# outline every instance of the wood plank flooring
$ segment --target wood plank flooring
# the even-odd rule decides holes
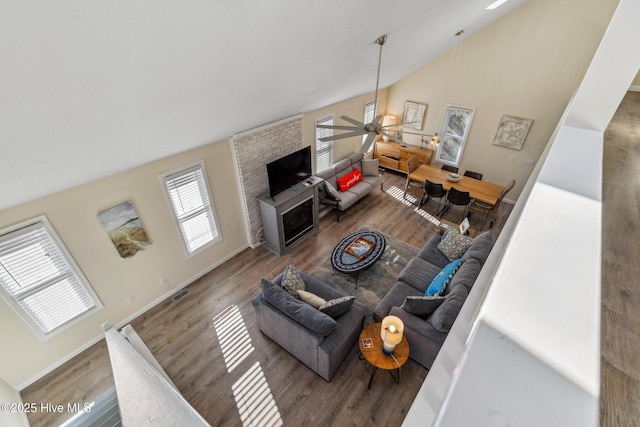
[[[603,180],[602,257],[601,346],[601,426],[606,427],[640,426],[640,332],[640,245],[640,92],[628,92],[613,118],[605,134]]]
[[[377,373],[371,388],[367,389],[372,367],[358,358],[358,345],[354,346],[330,382],[324,380],[260,332],[255,325],[251,299],[259,290],[261,277],[274,278],[291,262],[300,270],[312,271],[325,260],[342,237],[362,227],[373,228],[420,248],[438,229],[427,218],[426,212],[436,212],[436,201],[431,200],[420,209],[402,200],[405,177],[386,171],[384,192],[377,190],[348,211],[336,222],[333,211],[321,218],[319,230],[290,253],[280,258],[262,248],[248,249],[187,287],[191,293],[177,302],[168,299],[134,320],[132,325],[187,400],[213,426],[241,426],[242,421],[233,390],[239,380],[254,368],[263,376],[284,425],[331,426],[400,426],[428,372],[425,368],[410,360],[403,366],[401,384],[395,384],[391,376],[382,371]],[[49,402],[53,403],[90,402],[114,384],[106,347],[103,340],[23,391],[21,396],[25,402]],[[253,350],[229,373],[216,334],[213,318],[231,305],[237,306],[248,332]],[[33,427],[57,425],[69,414],[30,414],[29,421]],[[511,205],[503,204],[492,232],[496,238],[511,210]],[[452,208],[444,217],[454,222],[461,221],[462,211]],[[471,228],[479,228],[482,221],[479,216],[471,216]]]

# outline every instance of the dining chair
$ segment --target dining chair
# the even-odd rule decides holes
[[[451,205],[465,206],[464,214],[463,219],[467,217],[469,213],[469,208],[473,200],[470,196],[469,192],[458,191],[455,187],[451,187],[447,193],[445,200],[445,204],[442,209],[439,216],[442,217],[446,211],[450,208]]]
[[[470,213],[475,213],[483,215],[483,220],[481,226],[482,230],[487,219],[491,220],[489,228],[492,228],[493,223],[496,221],[501,203],[505,195],[514,187],[515,183],[515,178],[503,189],[495,205],[490,205],[476,200],[471,204],[470,209]]]
[[[457,169],[459,168],[454,166],[443,164],[441,168],[443,170],[449,171],[450,172],[457,173],[459,169]]]
[[[407,160],[407,177],[404,191],[403,198],[407,199],[406,198],[407,193],[410,193],[418,197],[416,201],[421,202],[422,196],[421,191],[422,187],[422,183],[416,181],[410,180],[410,174],[416,170],[420,165],[418,157],[414,155]]]
[[[468,170],[464,172],[464,176],[470,177],[478,180],[482,180],[483,174],[481,173],[470,171]]]
[[[440,183],[434,183],[426,179],[423,188],[424,193],[420,202],[420,206],[427,202],[431,197],[438,198],[438,203],[436,211],[438,213],[442,199],[446,196],[447,192]]]

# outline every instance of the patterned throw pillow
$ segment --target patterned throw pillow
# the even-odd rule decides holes
[[[409,313],[419,316],[427,316],[433,313],[444,301],[447,298],[443,296],[407,296],[404,302],[400,308]]]
[[[451,280],[454,276],[463,261],[461,259],[457,259],[446,265],[434,279],[428,287],[425,293],[425,296],[441,295],[444,291],[447,285]]]
[[[326,302],[319,307],[319,310],[330,316],[334,319],[336,319],[350,310],[352,305],[355,301],[355,296],[346,296],[338,298]]]
[[[467,236],[461,235],[457,229],[449,229],[443,236],[437,247],[450,261],[460,258],[473,243],[473,239]]]
[[[299,275],[297,271],[293,265],[289,264],[286,268],[283,276],[282,283],[282,288],[286,290],[289,294],[298,299],[298,290],[305,290],[306,286],[304,282]]]
[[[362,181],[362,175],[359,169],[355,168],[353,171],[342,177],[337,179],[337,182],[340,189],[343,192],[347,191],[350,188],[354,186],[359,182]]]

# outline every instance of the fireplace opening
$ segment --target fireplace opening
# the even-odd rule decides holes
[[[314,205],[313,196],[297,205],[282,213],[282,220],[283,228],[285,249],[307,233],[313,230],[314,226]]]

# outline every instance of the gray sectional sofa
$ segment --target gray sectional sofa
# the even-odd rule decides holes
[[[444,290],[443,294],[444,298],[433,297],[434,301],[428,302],[423,298],[407,299],[408,296],[422,297],[432,281],[451,260],[437,247],[445,236],[435,235],[429,240],[414,258],[410,260],[400,274],[395,284],[374,310],[374,320],[379,321],[388,314],[398,316],[405,325],[404,333],[410,345],[410,357],[428,369],[430,368],[474,284],[477,277],[491,250],[493,243],[491,232],[487,231],[476,237],[461,258],[463,262]],[[425,303],[430,304],[435,303],[440,304],[433,311],[424,309],[424,305],[416,309],[415,303]]]
[[[345,313],[335,313],[327,314],[307,303],[293,297],[282,288],[284,272],[272,281],[262,279],[262,290],[252,299],[257,325],[261,331],[327,381],[332,377],[349,351],[357,340],[362,329],[366,308],[360,303],[354,300]],[[307,291],[328,301],[346,296],[304,271],[297,271]]]
[[[369,160],[363,158],[363,153],[356,153],[334,164],[329,168],[315,174],[322,179],[337,191],[332,193],[330,189],[327,189],[324,183],[319,185],[319,198],[322,205],[328,206],[336,211],[336,218],[338,222],[340,218],[340,213],[345,211],[367,195],[379,185],[382,190],[382,185],[384,180],[384,176],[378,172],[378,160]],[[354,186],[344,192],[340,191],[337,183],[337,179],[342,177],[353,171],[357,167],[362,173],[363,179]]]

